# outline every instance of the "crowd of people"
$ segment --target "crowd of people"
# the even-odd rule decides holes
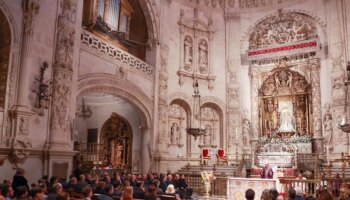
[[[115,199],[128,200],[134,199],[159,200],[159,196],[163,196],[165,195],[174,199],[179,200],[182,198],[191,198],[192,190],[187,184],[184,175],[176,174],[165,174],[151,173],[142,175],[128,174],[123,173],[119,174],[115,173],[111,176],[107,173],[104,173],[100,178],[92,178],[89,174],[85,174],[78,170],[72,175],[68,181],[65,177],[59,178],[53,175],[50,179],[48,176],[44,176],[35,183],[29,184],[25,176],[25,171],[22,169],[17,169],[12,181],[9,179],[5,179],[1,185],[0,183],[0,192],[1,190],[0,200],[26,200],[30,199],[35,200],[66,200],[70,199],[99,200],[111,200]]]
[[[288,194],[281,194],[275,189],[271,189],[269,190],[267,189],[262,192],[260,200],[333,200],[337,199],[342,200],[349,200],[349,198],[347,197],[334,198],[334,196],[326,189],[321,189],[323,188],[318,189],[315,196],[311,195],[304,195],[301,189],[299,188],[290,188],[288,192]],[[255,196],[255,192],[253,189],[250,189],[246,190],[245,195],[246,200],[252,200],[256,199]]]

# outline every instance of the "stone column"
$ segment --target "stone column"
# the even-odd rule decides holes
[[[73,82],[72,83],[73,71],[74,45],[75,41],[75,29],[77,5],[75,0],[60,0],[60,11],[57,20],[57,25],[56,46],[54,54],[53,76],[51,114],[50,135],[49,139],[50,143],[50,149],[62,150],[69,149],[69,143],[71,142],[70,123],[71,119],[70,114],[70,107],[71,93]]]
[[[150,129],[146,129],[144,130],[143,131],[143,140],[142,160],[142,173],[148,173],[151,169],[152,171],[152,161],[153,153],[151,139],[151,131]]]
[[[322,118],[321,108],[320,79],[320,66],[317,60],[314,60],[310,67],[311,69],[311,74],[310,72],[311,80],[311,85],[312,101],[311,99],[312,105],[312,110],[313,118],[312,122],[313,130],[313,136],[315,148],[314,148],[319,154],[323,155],[323,145],[322,126],[322,122],[321,118]]]
[[[253,66],[250,66],[251,89],[251,130],[252,134],[251,145],[253,149],[255,149],[259,139],[259,126],[260,122],[259,113],[259,95],[258,97],[259,91],[259,86],[260,88],[259,81],[259,74],[253,68]]]
[[[18,81],[20,79],[17,92],[17,105],[15,105],[14,109],[10,111],[11,115],[12,124],[11,137],[7,145],[14,148],[18,147],[21,148],[31,148],[31,140],[29,136],[30,124],[31,117],[35,114],[31,111],[31,107],[29,99],[29,95],[32,75],[31,74],[31,70],[33,67],[33,58],[31,55],[30,47],[32,46],[33,41],[34,23],[39,10],[39,0],[23,0],[22,3],[23,18],[22,31],[22,43],[21,56],[19,76]]]
[[[161,50],[160,54],[161,60],[161,64],[159,74],[159,85],[158,90],[159,94],[158,105],[158,139],[159,149],[157,149],[161,152],[167,152],[168,136],[168,107],[167,103],[168,95],[168,74],[167,67],[169,48],[166,44],[161,44]]]
[[[344,48],[342,34],[341,29],[343,10],[341,7],[341,0],[328,1],[329,17],[327,22],[333,25],[329,27],[329,50],[330,60],[333,66],[331,74],[332,92],[332,114],[333,126],[334,146],[333,153],[348,152],[348,147],[349,141],[347,133],[342,132],[337,126],[345,115],[344,111],[345,109],[345,89],[346,91],[345,82],[346,77],[345,75],[344,64],[342,61],[344,57]]]
[[[225,141],[227,141],[226,147],[228,155],[231,155],[231,159],[235,158],[235,154],[243,152],[235,152],[240,149],[242,149],[235,146],[241,144],[241,139],[240,135],[241,131],[241,111],[240,94],[240,90],[239,83],[237,79],[237,75],[239,71],[241,61],[239,51],[236,50],[240,48],[240,38],[239,34],[236,30],[240,30],[240,17],[238,12],[229,12],[225,13],[226,39],[228,43],[226,50],[226,69],[228,73],[226,78],[227,82],[226,98],[227,106],[227,132]]]

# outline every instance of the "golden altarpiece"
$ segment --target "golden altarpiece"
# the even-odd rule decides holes
[[[100,141],[100,148],[104,150],[100,151],[99,160],[105,165],[109,165],[115,168],[130,168],[132,159],[131,154],[132,156],[132,132],[131,127],[127,120],[123,118],[116,113],[112,113],[111,117],[105,122],[101,130]]]
[[[287,139],[294,135],[300,136],[312,133],[310,124],[311,104],[310,102],[311,96],[310,86],[306,78],[297,72],[292,70],[286,64],[281,64],[272,70],[263,82],[259,92],[259,107],[261,136],[269,137],[278,137],[282,139]]]

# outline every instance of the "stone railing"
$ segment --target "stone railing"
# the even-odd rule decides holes
[[[122,63],[126,64],[128,70],[134,71],[141,74],[149,79],[153,79],[153,75],[154,71],[153,67],[140,59],[123,50],[103,39],[86,30],[82,30],[81,37],[81,41],[82,47],[100,55],[101,56],[108,59],[112,58],[112,59]]]

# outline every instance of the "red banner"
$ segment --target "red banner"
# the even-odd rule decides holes
[[[265,49],[261,50],[251,51],[248,52],[248,56],[254,56],[262,54],[275,53],[275,52],[286,51],[291,50],[304,48],[317,46],[317,42],[315,41],[311,41],[313,42],[310,42],[299,44],[292,45],[279,47],[274,48],[270,49]]]

